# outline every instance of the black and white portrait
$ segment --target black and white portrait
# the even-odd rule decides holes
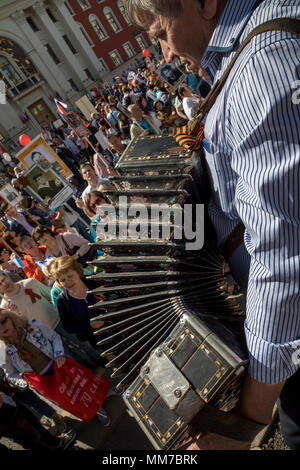
[[[7,184],[1,188],[0,193],[1,198],[5,200],[6,202],[12,206],[16,206],[20,201],[22,197],[20,193],[13,188],[11,184]]]
[[[176,89],[181,85],[184,80],[185,82],[186,75],[174,65],[172,64],[163,64],[157,71],[157,72],[161,77],[161,78]]]

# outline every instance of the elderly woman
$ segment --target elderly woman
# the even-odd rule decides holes
[[[62,256],[54,261],[51,265],[51,274],[63,292],[58,296],[57,303],[58,312],[64,328],[68,332],[76,334],[79,340],[83,341],[87,341],[95,348],[97,341],[93,334],[95,329],[103,327],[103,321],[91,321],[91,313],[88,307],[98,302],[103,298],[95,294],[88,293],[88,291],[99,287],[99,282],[91,280],[83,280],[83,268],[77,261],[68,256]]]
[[[66,360],[63,344],[59,335],[53,330],[41,322],[33,318],[28,321],[20,315],[5,309],[0,311],[0,339],[5,343],[6,363],[2,365],[8,379],[23,376],[26,380],[26,374],[35,373],[42,376],[54,374],[54,363],[59,368],[63,366]],[[99,421],[106,426],[110,424],[110,418],[103,408],[96,413]],[[117,394],[113,392],[109,394]]]

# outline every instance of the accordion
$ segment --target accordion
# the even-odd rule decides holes
[[[171,449],[193,420],[208,405],[228,412],[235,405],[247,366],[247,357],[243,332],[244,314],[238,303],[227,296],[224,289],[225,280],[224,261],[216,247],[212,230],[204,207],[203,217],[197,218],[198,206],[202,205],[203,188],[205,184],[199,155],[181,148],[171,136],[149,136],[135,139],[127,148],[116,165],[119,175],[110,178],[115,189],[104,191],[116,211],[114,219],[115,230],[95,245],[103,251],[104,256],[90,262],[99,272],[87,277],[98,280],[100,286],[93,291],[103,299],[91,308],[91,318],[104,321],[104,326],[95,332],[102,355],[108,359],[107,367],[112,369],[111,378],[118,377],[119,385],[124,387],[123,398],[129,410],[156,449]],[[203,234],[203,242],[199,248],[196,243],[191,249],[190,234],[196,234],[200,223]],[[149,216],[156,205],[166,210],[154,220]],[[185,211],[182,219],[177,218],[176,211]],[[185,212],[186,204],[191,209]],[[134,226],[134,236],[130,231]]]

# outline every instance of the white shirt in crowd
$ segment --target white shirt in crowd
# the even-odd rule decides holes
[[[190,121],[193,117],[194,117],[196,113],[199,106],[199,102],[196,97],[184,97],[182,101],[183,108],[184,112]]]
[[[60,321],[57,309],[51,302],[50,288],[35,279],[28,278],[17,282],[20,287],[19,292],[15,294],[10,298],[4,295],[0,305],[1,308],[8,308],[11,303],[15,306],[18,312],[28,319],[35,318],[54,330]]]

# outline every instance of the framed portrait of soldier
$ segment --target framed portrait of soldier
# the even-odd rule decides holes
[[[33,139],[31,143],[25,149],[20,151],[16,156],[20,161],[26,168],[30,168],[34,165],[39,165],[44,172],[51,168],[66,178],[72,176],[71,170],[67,167],[63,161],[41,136],[36,137],[38,138]]]
[[[26,171],[24,175],[26,179],[26,184],[25,191],[49,210],[53,210],[67,202],[74,193],[74,189],[65,178],[64,178],[57,172],[51,168],[46,170],[42,169],[40,165],[36,164]]]
[[[0,189],[0,195],[3,200],[12,206],[16,206],[21,200],[22,199],[22,195],[16,190],[15,190],[11,184],[7,183]]]
[[[166,63],[164,64],[158,68],[157,72],[163,80],[176,89],[178,89],[182,83],[186,80],[186,74],[181,70],[173,64],[168,64]]]

